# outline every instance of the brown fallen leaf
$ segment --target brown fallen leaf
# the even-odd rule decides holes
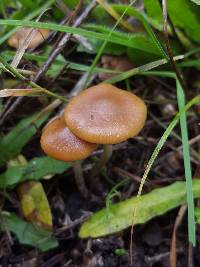
[[[17,192],[20,200],[20,204],[22,212],[25,218],[29,221],[36,224],[41,227],[47,230],[51,231],[52,229],[52,216],[50,208],[46,194],[41,183],[37,181],[29,181],[19,185],[17,188]]]
[[[36,88],[33,88],[29,89],[6,89],[0,90],[0,97],[12,97],[10,96],[14,97],[21,96],[26,96],[30,94],[32,95],[33,94],[38,94],[38,93],[40,94],[44,92],[45,91],[41,88],[42,89]]]
[[[107,68],[113,70],[126,71],[131,69],[135,66],[134,65],[128,58],[129,57],[123,56],[119,56],[107,55],[103,55],[101,59],[101,63],[103,68]],[[103,81],[104,80],[108,79],[116,75],[117,74],[105,73],[100,73],[99,75],[99,79]]]
[[[27,40],[27,48],[32,49],[34,49],[35,48],[49,37],[50,31],[47,29],[34,29],[34,30],[30,28],[22,28],[14,33],[8,40],[8,45],[17,49]],[[27,38],[33,31],[33,35],[29,43]]]

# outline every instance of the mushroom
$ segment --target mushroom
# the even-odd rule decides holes
[[[76,182],[79,189],[83,196],[86,197],[88,196],[88,191],[85,184],[83,177],[80,161],[88,156],[96,149],[97,145],[86,141],[81,140],[72,133],[67,126],[63,118],[64,117],[56,117],[51,121],[49,122],[43,130],[40,143],[43,150],[46,154],[56,159],[68,162],[72,162],[74,170]]]
[[[49,37],[49,30],[47,29],[34,29],[34,30],[30,28],[22,28],[20,29],[14,33],[12,35],[8,40],[8,45],[17,49],[18,49],[32,31],[34,31],[33,37],[31,39],[30,43],[29,43],[27,48],[32,49],[36,48],[36,47]]]
[[[147,108],[142,99],[131,93],[120,89],[112,85],[100,83],[102,84],[91,87],[82,92],[73,98],[66,107],[64,113],[65,122],[73,133],[80,138],[91,143],[100,144],[104,144],[104,152],[101,159],[92,174],[96,175],[99,168],[106,164],[112,153],[112,144],[117,144],[137,135],[144,126],[147,114]]]

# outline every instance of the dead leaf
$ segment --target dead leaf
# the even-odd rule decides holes
[[[37,181],[29,181],[31,182],[26,182],[19,185],[17,189],[17,191],[20,201],[21,208],[24,216],[27,220],[38,225],[43,228],[50,231],[52,230],[52,216],[49,204],[47,199],[46,194],[41,183]]]
[[[101,59],[101,63],[103,68],[107,68],[113,70],[126,71],[131,69],[134,68],[134,64],[127,58],[129,57],[123,56],[119,56],[107,55],[103,55]],[[117,74],[105,73],[100,73],[99,75],[99,79],[103,81],[112,77],[116,75]]]
[[[25,96],[31,94],[35,94],[42,93],[45,91],[41,88],[42,89],[36,88],[32,88],[28,89],[4,89],[0,91],[0,97],[8,97],[15,96],[13,97],[21,96]]]

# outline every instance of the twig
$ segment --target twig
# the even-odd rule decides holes
[[[90,212],[84,212],[84,213],[80,218],[76,219],[70,223],[67,223],[69,224],[63,226],[57,230],[55,235],[58,236],[64,232],[65,231],[72,229],[77,226],[81,224],[89,218],[87,217],[90,217],[92,213]]]
[[[177,257],[176,239],[176,234],[179,227],[187,210],[187,206],[186,205],[182,205],[180,209],[179,210],[177,217],[175,221],[173,232],[171,244],[170,255],[170,267],[176,267]]]
[[[194,267],[193,260],[193,247],[191,243],[189,243],[188,246],[188,267]]]

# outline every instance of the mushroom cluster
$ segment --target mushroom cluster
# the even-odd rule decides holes
[[[80,170],[80,163],[79,166],[79,171],[76,170],[78,161],[87,157],[96,149],[98,144],[104,145],[104,152],[100,160],[92,171],[92,176],[96,175],[100,168],[106,164],[112,153],[112,145],[122,142],[137,135],[144,126],[147,114],[147,109],[145,104],[142,99],[131,93],[117,88],[113,85],[100,83],[101,84],[88,88],[75,97],[69,102],[64,111],[64,115],[61,117],[57,117],[44,128],[41,138],[41,146],[45,153],[54,158],[65,161],[71,161],[75,163],[75,175],[79,189],[85,197],[88,193]],[[81,183],[79,179],[81,175]]]

